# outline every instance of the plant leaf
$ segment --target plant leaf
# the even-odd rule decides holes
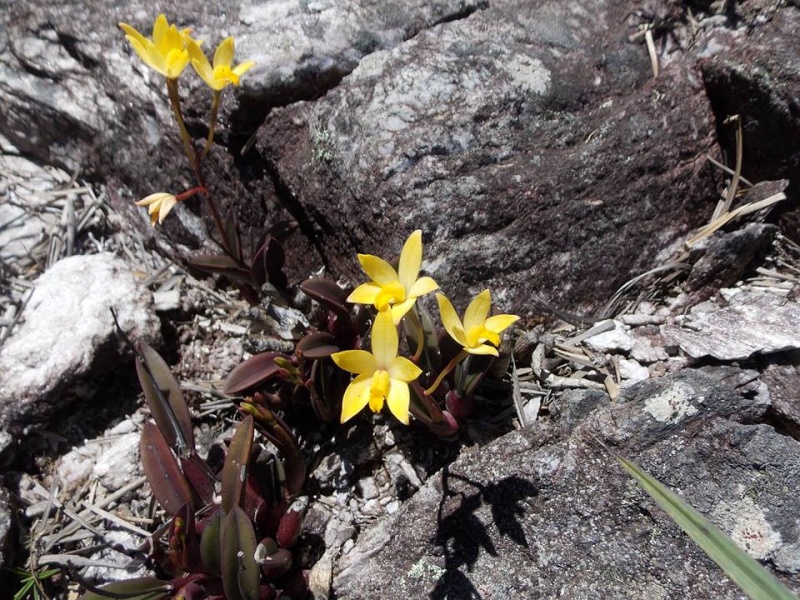
[[[143,469],[156,499],[169,515],[173,515],[185,504],[192,505],[192,492],[182,473],[174,456],[159,429],[152,422],[148,421],[143,426],[140,443],[140,453]]]
[[[239,229],[235,210],[232,208],[227,211],[224,223],[224,232],[228,248],[235,259],[241,264],[242,258],[241,240],[239,233]]]
[[[318,331],[309,334],[303,337],[296,345],[295,353],[301,358],[312,360],[327,357],[341,349],[336,345],[334,336],[327,332]]]
[[[252,281],[259,287],[268,281],[279,290],[285,290],[287,286],[288,281],[283,269],[285,261],[285,255],[281,243],[271,235],[267,234],[254,255],[250,269]]]
[[[632,462],[616,456],[621,465],[658,504],[679,527],[690,536],[711,559],[753,600],[798,600],[795,596],[771,573],[743,550],[722,531],[668,488]]]
[[[247,470],[254,434],[254,424],[252,416],[249,415],[239,423],[234,433],[228,448],[222,473],[222,510],[228,514],[235,506],[241,507],[242,495],[247,478]]]
[[[348,316],[350,310],[346,300],[349,294],[334,282],[323,278],[312,278],[306,280],[300,284],[300,288],[306,295],[334,311],[338,314],[342,314]]]
[[[137,360],[136,365],[138,377],[153,418],[167,443],[180,455],[191,452],[195,449],[191,416],[178,384],[165,361],[154,349],[145,343],[139,343],[138,350],[144,362]]]
[[[165,581],[150,577],[143,577],[110,583],[99,588],[106,594],[102,595],[94,592],[87,592],[80,597],[80,600],[108,600],[115,597],[115,593],[128,600],[158,600],[166,596],[173,590],[171,585]]]
[[[211,273],[223,275],[233,280],[249,283],[251,282],[250,270],[244,267],[238,262],[229,256],[225,255],[201,255],[192,257],[189,261],[191,265],[201,270]]]
[[[236,366],[226,378],[223,389],[225,394],[234,395],[244,392],[261,384],[270,378],[278,374],[280,368],[275,362],[275,357],[282,357],[290,361],[290,357],[278,352],[266,352],[255,355]]]
[[[201,558],[204,566],[209,573],[216,576],[220,576],[221,572],[221,537],[223,514],[221,510],[216,510],[211,516],[205,526],[201,535],[200,546]]]
[[[221,546],[222,572],[223,586],[227,600],[259,600],[260,571],[254,557],[256,549],[256,539],[252,524],[241,508],[235,505],[222,523]]]
[[[180,457],[180,463],[184,476],[203,504],[208,505],[214,501],[215,485],[217,480],[205,461],[203,461],[197,453],[193,453],[186,457]]]

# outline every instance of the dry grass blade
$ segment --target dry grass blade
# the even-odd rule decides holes
[[[657,52],[656,50],[651,27],[647,26],[645,30],[645,40],[650,60],[653,77],[657,78],[659,74],[659,66]]]
[[[736,123],[736,163],[732,181],[729,187],[724,203],[718,205],[711,218],[712,223],[717,220],[720,216],[729,212],[738,189],[741,173],[743,154],[743,141],[741,119],[739,114],[727,117],[724,122],[725,124]]]
[[[760,211],[786,199],[786,196],[782,191],[763,200],[749,203],[731,211],[722,214],[710,223],[685,244],[690,247],[710,236],[726,224],[737,218]]]

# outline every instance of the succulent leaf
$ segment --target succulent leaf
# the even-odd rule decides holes
[[[87,592],[80,597],[80,600],[105,600],[116,597],[117,595],[122,596],[128,600],[159,600],[165,597],[174,590],[168,582],[150,577],[138,578],[115,582],[103,586],[99,589],[105,594],[100,594],[96,592]]]
[[[227,514],[236,506],[241,507],[243,493],[247,479],[247,470],[254,434],[254,422],[252,416],[248,415],[237,427],[234,433],[227,452],[222,474],[222,508]]]
[[[161,432],[154,423],[147,421],[143,427],[140,443],[140,454],[144,471],[156,499],[169,515],[173,515],[183,506],[187,504],[192,505],[192,492],[179,467],[177,462]]]
[[[152,347],[142,342],[138,346],[139,353],[143,360],[137,360],[136,367],[141,386],[152,415],[166,442],[180,455],[194,452],[194,438],[190,413],[181,393],[180,388],[165,361]]]
[[[252,524],[241,508],[235,505],[222,523],[221,546],[221,562],[223,585],[227,600],[259,600],[260,571],[254,557],[256,549],[256,539]]]
[[[234,395],[239,394],[256,387],[279,373],[280,367],[275,362],[275,358],[280,357],[289,360],[289,356],[276,352],[266,352],[253,356],[235,367],[228,376],[224,383],[223,390],[225,394]]]

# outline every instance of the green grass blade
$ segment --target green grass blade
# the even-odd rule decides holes
[[[675,523],[679,525],[724,572],[753,600],[798,600],[795,596],[771,573],[732,541],[729,537],[660,482],[633,463],[621,457],[616,457],[623,467],[659,505]]]

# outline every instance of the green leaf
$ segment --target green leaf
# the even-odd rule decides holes
[[[222,483],[221,493],[222,497],[222,510],[228,514],[235,506],[241,506],[241,500],[247,477],[247,470],[254,434],[254,422],[252,416],[248,415],[236,428],[227,451],[221,479]]]
[[[109,600],[112,598],[125,598],[125,600],[158,600],[168,595],[173,589],[169,583],[152,577],[144,577],[111,583],[98,588],[104,593],[103,595],[93,592],[88,592],[81,596],[79,600]]]
[[[753,600],[798,600],[795,596],[771,573],[737,545],[724,533],[660,482],[632,462],[620,457],[616,457],[622,466],[658,504],[679,527],[684,530],[717,565]]]
[[[255,560],[256,540],[252,524],[241,508],[235,505],[222,523],[221,546],[222,572],[223,586],[227,600],[259,600],[260,570]]]
[[[163,359],[151,346],[140,342],[138,350],[144,362],[138,360],[136,364],[138,377],[153,418],[167,443],[180,455],[193,452],[195,447],[190,413],[181,393],[180,387]]]
[[[202,561],[206,569],[210,574],[218,576],[221,574],[221,535],[223,514],[220,510],[216,510],[211,516],[205,526],[201,535],[200,549]]]

